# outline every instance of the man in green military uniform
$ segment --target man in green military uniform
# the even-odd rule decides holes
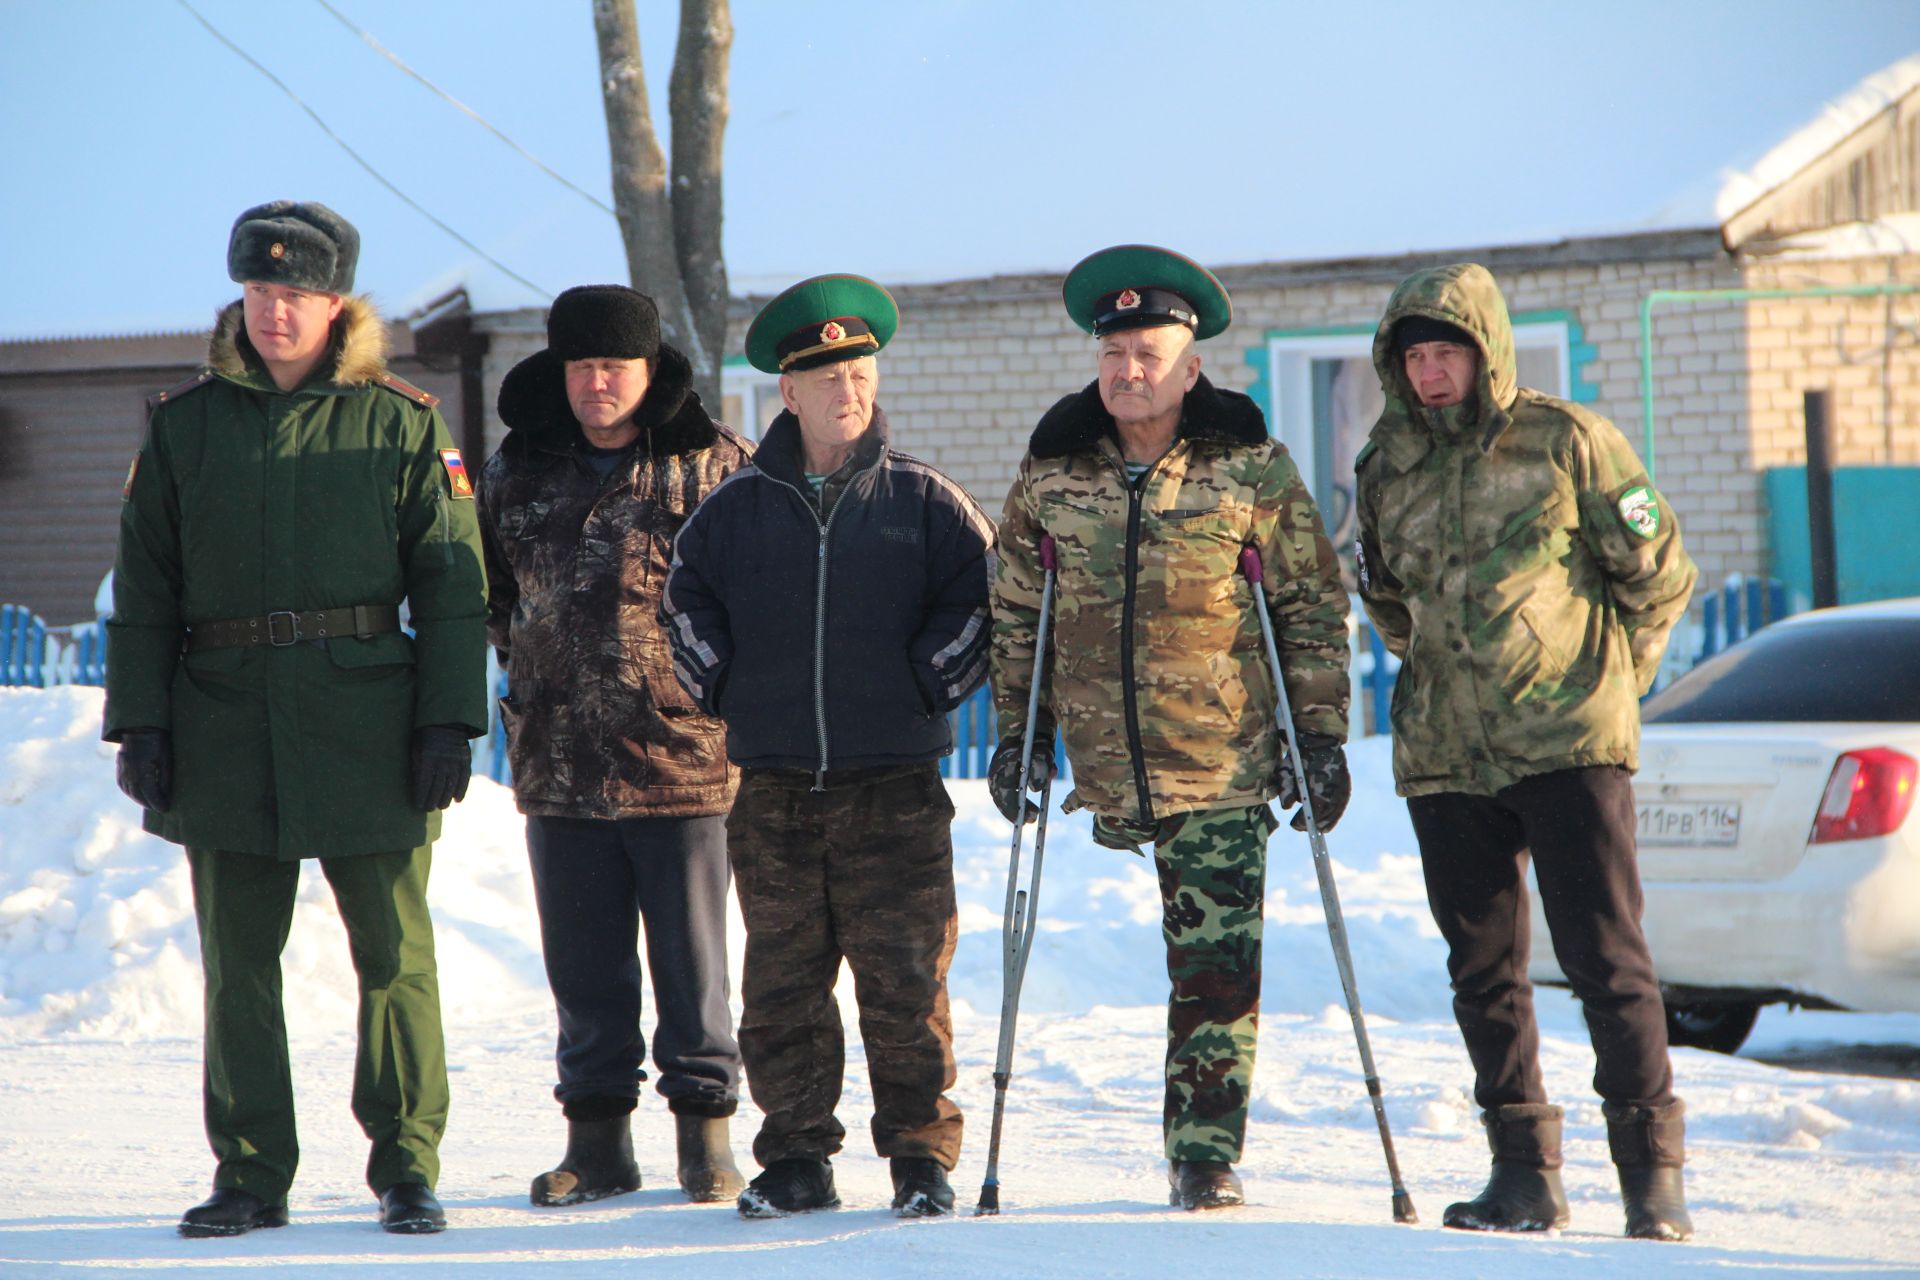
[[[1266,841],[1275,827],[1268,800],[1299,801],[1275,717],[1277,699],[1254,606],[1271,612],[1316,816],[1330,830],[1346,806],[1347,600],[1319,514],[1285,448],[1269,438],[1261,411],[1248,397],[1212,386],[1193,345],[1226,329],[1232,314],[1227,292],[1206,268],[1167,250],[1128,245],[1092,254],[1069,273],[1063,291],[1068,315],[1095,338],[1100,376],[1042,417],[1005,505],[994,594],[992,674],[1001,741],[989,771],[994,801],[1011,822],[1035,812],[1017,786],[1043,579],[1038,544],[1049,535],[1058,549],[1055,615],[1036,724],[1032,786],[1052,776],[1055,726],[1063,733],[1075,786],[1063,809],[1091,809],[1096,840],[1119,849],[1154,843],[1171,984],[1164,1129],[1174,1203],[1190,1210],[1240,1204],[1243,1194],[1232,1167],[1242,1156],[1256,1040]],[[1243,547],[1258,548],[1265,573],[1258,596],[1236,568]]]
[[[1479,1196],[1446,1209],[1447,1227],[1530,1232],[1565,1225],[1569,1208],[1560,1182],[1562,1109],[1546,1103],[1527,967],[1530,939],[1525,867],[1531,856],[1556,954],[1584,1010],[1597,1060],[1596,1076],[1632,1237],[1684,1240],[1691,1232],[1682,1189],[1683,1104],[1673,1095],[1663,1005],[1642,932],[1630,772],[1637,766],[1638,697],[1648,689],[1696,577],[1671,510],[1618,430],[1590,410],[1517,385],[1513,335],[1504,299],[1484,267],[1463,263],[1416,273],[1395,289],[1372,346],[1387,405],[1358,459],[1358,577],[1365,606],[1389,649],[1403,658],[1392,701],[1396,787],[1408,801],[1435,920],[1448,943],[1455,1012],[1475,1071],[1475,1088],[1493,1156],[1491,1181]]]
[[[359,237],[349,222],[320,204],[279,201],[246,210],[232,227],[227,264],[244,295],[221,312],[204,372],[153,399],[148,429],[125,485],[111,619],[104,738],[120,744],[119,785],[145,809],[145,829],[188,847],[205,978],[204,1119],[217,1164],[212,1198],[185,1213],[183,1236],[231,1235],[283,1224],[298,1154],[279,970],[303,858],[319,858],[347,930],[361,995],[352,1111],[372,1143],[366,1174],[389,1232],[433,1232],[446,1224],[432,1190],[449,1101],[432,932],[424,894],[441,810],[466,793],[470,739],[485,731],[485,587],[471,481],[430,396],[387,372],[385,323],[352,289]]]

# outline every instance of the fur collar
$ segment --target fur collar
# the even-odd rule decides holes
[[[566,395],[563,363],[544,348],[513,367],[502,380],[497,404],[500,418],[510,431],[501,452],[523,458],[533,451],[569,452],[581,434]],[[654,455],[683,455],[714,446],[721,438],[721,431],[707,413],[692,388],[692,372],[689,360],[674,347],[662,345],[653,362],[651,382],[635,418]]]
[[[1218,389],[1202,374],[1185,397],[1175,439],[1234,445],[1256,444],[1269,438],[1264,417],[1256,402],[1242,393]],[[1029,447],[1034,456],[1048,459],[1093,449],[1102,438],[1117,439],[1116,425],[1101,400],[1097,380],[1081,390],[1060,400],[1044,415],[1032,435]]]
[[[327,381],[337,387],[365,387],[387,372],[389,340],[386,324],[370,301],[361,296],[345,295],[341,314],[334,324],[330,340]],[[216,373],[232,378],[266,377],[264,365],[245,332],[243,302],[238,299],[221,310],[209,343],[208,367]]]

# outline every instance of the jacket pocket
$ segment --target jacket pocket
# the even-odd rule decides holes
[[[1536,612],[1530,604],[1521,604],[1516,613],[1539,652],[1541,670],[1551,678],[1557,678],[1565,674],[1578,652],[1569,653],[1565,645],[1557,642],[1557,633],[1537,616]]]
[[[1563,523],[1557,510],[1567,502],[1567,496],[1556,492],[1520,511],[1502,524],[1492,540],[1496,547],[1520,538],[1531,532],[1544,538]]]
[[[326,643],[328,652],[335,666],[348,669],[393,665],[411,665],[415,662],[414,645],[411,638],[400,632],[390,632],[363,638],[349,636],[329,638]]]

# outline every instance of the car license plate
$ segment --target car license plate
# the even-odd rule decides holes
[[[1738,843],[1741,805],[1737,802],[1710,801],[1691,803],[1643,803],[1638,806],[1637,817],[1638,839],[1641,844],[1661,846],[1731,846]]]

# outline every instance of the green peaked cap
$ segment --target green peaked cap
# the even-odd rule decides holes
[[[866,277],[849,274],[816,275],[787,288],[764,307],[750,325],[745,338],[745,354],[752,367],[767,373],[796,372],[828,363],[868,356],[887,346],[898,327],[898,308],[886,289]]]
[[[1188,324],[1197,339],[1211,338],[1226,329],[1232,318],[1232,305],[1226,289],[1209,270],[1183,255],[1155,246],[1132,244],[1106,248],[1083,259],[1068,273],[1063,286],[1063,300],[1071,320],[1085,331],[1098,336],[1125,329],[1172,324]]]

